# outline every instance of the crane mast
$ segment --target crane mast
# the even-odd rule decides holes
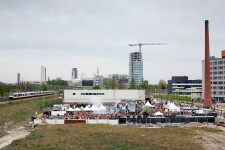
[[[141,52],[141,49],[142,45],[167,45],[164,43],[139,43],[135,44],[128,44],[128,46],[139,46],[139,52]]]

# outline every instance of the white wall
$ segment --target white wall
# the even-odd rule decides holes
[[[46,119],[45,121],[49,124],[64,124],[64,119]]]
[[[145,90],[64,90],[64,103],[93,103],[93,101],[99,101],[103,103],[107,103],[115,102],[118,100],[141,100],[145,100]],[[104,93],[104,95],[81,95],[81,93]],[[75,95],[72,94],[75,93]]]
[[[63,115],[67,112],[65,111],[51,111],[51,115],[57,116],[59,113],[59,115]]]
[[[88,124],[107,124],[118,125],[118,120],[114,120],[104,119],[87,119],[86,122]]]

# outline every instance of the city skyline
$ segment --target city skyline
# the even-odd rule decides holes
[[[74,1],[70,0],[63,2],[58,0],[32,1],[21,0],[19,2],[11,0],[4,0],[0,2],[0,18],[2,22],[0,25],[0,69],[0,81],[7,83],[17,83],[16,75],[19,71],[22,80],[27,81],[40,81],[40,66],[45,66],[47,69],[47,77],[53,79],[60,77],[65,80],[71,80],[71,69],[75,66],[79,69],[79,73],[82,73],[92,78],[98,66],[101,74],[106,77],[110,74],[129,74],[129,53],[138,52],[138,47],[129,47],[128,44],[153,42],[167,43],[167,45],[147,45],[142,47],[143,65],[143,72],[144,80],[148,80],[150,84],[156,84],[161,79],[168,80],[173,76],[187,76],[191,79],[202,79],[202,64],[201,62],[204,58],[204,21],[209,19],[210,54],[220,58],[221,50],[225,49],[224,41],[225,39],[225,30],[224,26],[225,20],[223,16],[225,12],[224,7],[225,1],[221,0],[214,1],[210,0],[201,0],[197,1],[193,0],[184,1],[174,0],[170,1],[156,0],[149,1],[145,0],[141,1],[106,1],[101,0],[97,1],[84,1],[78,0]]]

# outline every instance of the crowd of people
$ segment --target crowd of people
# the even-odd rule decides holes
[[[85,107],[89,107],[89,108],[93,105],[91,104],[79,104],[71,106],[72,107],[77,107],[82,108],[81,111],[67,111],[62,115],[56,114],[58,115],[51,115],[49,111],[49,113],[44,113],[42,117],[44,119],[56,119],[54,118],[61,119],[117,119],[121,117],[142,117],[140,118],[147,117],[152,117],[156,116],[155,113],[158,112],[162,113],[161,117],[162,116],[169,117],[167,116],[186,115],[192,115],[194,111],[188,110],[175,110],[177,111],[171,110],[165,107],[168,103],[167,101],[158,100],[154,99],[149,100],[151,101],[147,101],[155,107],[147,107],[145,106],[146,102],[145,103],[140,101],[133,102],[126,103],[128,102],[116,103],[118,104],[114,103],[103,104],[105,108],[105,111],[83,111]],[[180,108],[181,108],[181,104],[175,104]]]

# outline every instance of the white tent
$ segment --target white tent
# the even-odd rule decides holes
[[[73,110],[75,111],[81,111],[80,108],[79,109],[78,107]]]
[[[91,108],[92,111],[99,111],[99,108],[93,104]]]
[[[102,103],[99,107],[100,110],[102,111],[106,111],[106,108]]]
[[[82,110],[85,111],[91,111],[93,110],[89,107],[87,106]]]
[[[171,102],[172,103],[169,103],[164,107],[170,110],[171,111],[180,111],[180,108],[176,106],[175,105],[175,104]]]
[[[155,97],[154,101],[155,103],[159,103],[157,99]]]
[[[154,107],[156,106],[152,105],[148,102],[145,104],[145,106]]]
[[[154,113],[154,116],[163,116],[163,112],[162,114],[159,110],[158,112]]]
[[[68,111],[74,111],[74,109],[70,107],[70,108],[66,110]]]

